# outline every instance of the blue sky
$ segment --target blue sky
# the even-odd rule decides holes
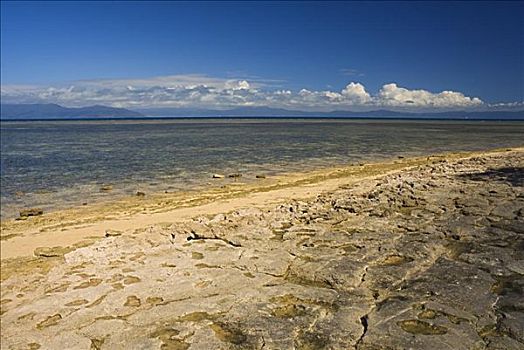
[[[514,2],[192,2],[19,2],[1,1],[1,67],[3,100],[17,102],[56,102],[67,105],[100,103],[125,106],[229,107],[239,105],[264,105],[277,107],[323,109],[390,107],[405,108],[477,108],[498,103],[522,103],[524,93],[524,2]]]

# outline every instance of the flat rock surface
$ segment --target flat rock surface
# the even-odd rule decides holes
[[[46,272],[11,276],[2,282],[1,349],[401,349],[524,349],[524,152],[516,151],[449,161],[444,158],[436,158],[424,165],[338,188],[308,200],[292,200],[266,208],[248,208],[210,217],[203,216],[182,223],[153,225],[147,228],[111,235],[92,244],[60,255],[41,250],[42,259],[63,259]]]

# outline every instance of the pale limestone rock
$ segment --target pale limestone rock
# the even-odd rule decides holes
[[[290,201],[265,209],[247,208],[209,218],[204,216],[183,223],[153,226],[142,232],[124,232],[71,252],[45,276],[12,277],[2,282],[2,348],[83,349],[201,349],[228,348],[376,349],[385,348],[522,349],[524,342],[522,243],[523,223],[521,215],[523,187],[515,179],[522,175],[524,159],[520,153],[437,163],[340,188],[307,201]],[[509,178],[487,176],[499,168],[515,169],[502,172]]]

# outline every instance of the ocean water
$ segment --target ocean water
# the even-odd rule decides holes
[[[524,145],[524,122],[387,120],[273,120],[262,119],[186,120],[56,121],[1,122],[1,161],[0,165],[1,219],[17,216],[19,208],[40,207],[46,211],[133,195],[139,190],[148,193],[169,191],[192,190],[233,180],[211,180],[212,173],[242,173],[242,182],[255,181],[256,174],[271,175],[335,165],[385,159],[400,155],[404,156],[421,155],[447,151],[478,150],[502,147],[520,146]],[[113,190],[107,193],[99,191],[102,185],[113,185]]]

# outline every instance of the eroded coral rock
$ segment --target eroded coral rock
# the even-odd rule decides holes
[[[227,348],[310,349],[522,349],[524,342],[524,320],[522,311],[524,207],[523,185],[518,180],[524,168],[524,155],[516,151],[454,161],[436,158],[421,166],[347,185],[305,201],[288,201],[266,208],[248,208],[210,217],[202,216],[180,223],[155,225],[135,234],[122,234],[70,252],[46,248],[34,253],[40,256],[59,257],[65,261],[48,272],[27,277],[14,275],[2,282],[2,348],[90,348],[204,349]]]

